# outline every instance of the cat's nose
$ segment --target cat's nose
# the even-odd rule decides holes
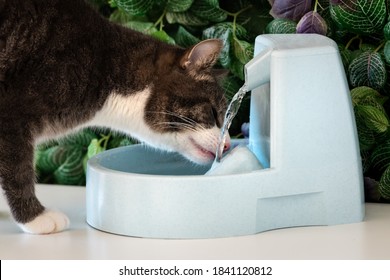
[[[228,151],[231,147],[231,141],[229,136],[227,137],[226,138],[224,146],[224,150],[223,150],[224,152]]]

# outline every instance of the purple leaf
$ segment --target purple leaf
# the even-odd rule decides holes
[[[304,15],[298,23],[297,28],[297,33],[315,33],[323,35],[326,35],[327,31],[327,26],[326,22],[317,12],[311,11]]]
[[[365,200],[368,201],[379,201],[379,200],[381,196],[378,190],[378,186],[379,182],[369,177],[364,177],[364,182]]]
[[[270,12],[271,15],[275,18],[284,18],[292,20],[297,21],[305,14],[309,11],[310,11],[312,4],[312,0],[270,0],[271,5],[272,3],[272,8]]]

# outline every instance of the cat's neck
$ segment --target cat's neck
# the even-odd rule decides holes
[[[117,93],[126,94],[139,92],[152,85],[163,75],[164,68],[168,67],[164,64],[168,57],[177,56],[181,54],[180,49],[163,43],[150,37],[117,25],[112,25],[111,28],[113,29],[105,39],[104,50],[105,55],[108,61],[107,70],[107,84],[111,90],[115,90]],[[123,88],[127,91],[132,90],[132,92],[123,92]]]

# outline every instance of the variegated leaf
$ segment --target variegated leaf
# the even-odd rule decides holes
[[[154,0],[112,0],[113,3],[118,7],[123,10],[132,15],[143,15],[145,14],[152,8]]]
[[[390,166],[389,166],[382,175],[379,184],[379,192],[383,198],[388,199],[390,199]]]
[[[172,12],[183,12],[188,10],[191,6],[193,4],[194,0],[168,0],[166,6],[167,11]]]
[[[266,29],[266,33],[271,34],[292,34],[296,33],[296,29],[297,23],[291,20],[287,19],[274,19],[267,25]]]
[[[385,0],[331,0],[330,10],[333,20],[342,28],[357,34],[366,34],[368,35],[382,30],[383,26],[384,26],[387,14]]]
[[[376,52],[367,51],[360,54],[359,56],[352,60],[351,64],[349,66],[349,78],[351,83],[353,87],[362,86],[366,86],[371,87],[378,90],[382,88],[386,84],[387,74],[385,64],[380,54]]]

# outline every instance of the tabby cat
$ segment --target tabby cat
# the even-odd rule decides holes
[[[14,219],[26,233],[43,234],[61,231],[69,226],[69,219],[62,213],[45,209],[35,195],[34,147],[37,143],[62,136],[88,126],[106,127],[126,133],[153,147],[170,151],[176,151],[192,161],[201,164],[213,161],[226,107],[226,102],[223,91],[218,84],[219,74],[212,68],[217,60],[222,46],[219,40],[207,40],[187,49],[164,43],[145,35],[109,22],[82,0],[0,0],[0,182]],[[230,148],[227,141],[226,149]]]

